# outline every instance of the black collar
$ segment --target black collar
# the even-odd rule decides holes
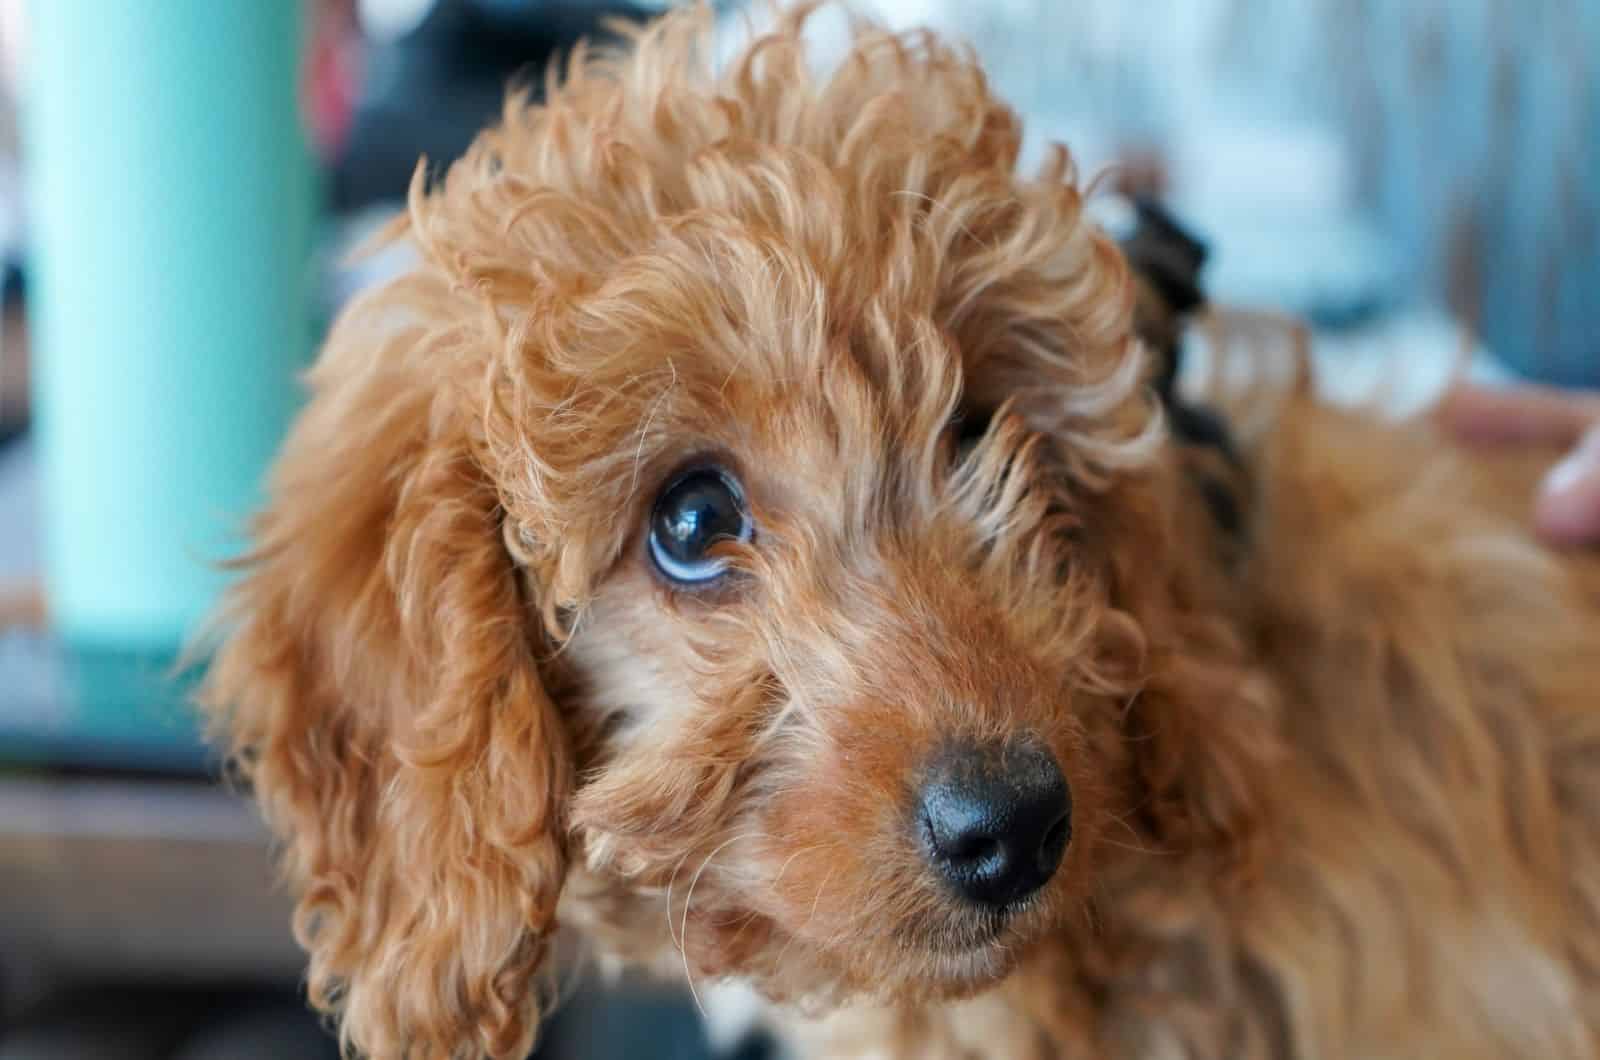
[[[1120,244],[1137,280],[1136,328],[1159,362],[1151,385],[1165,409],[1174,445],[1197,450],[1213,450],[1236,475],[1244,472],[1243,462],[1226,420],[1215,410],[1181,397],[1178,385],[1182,364],[1184,328],[1191,316],[1207,302],[1199,279],[1209,253],[1207,246],[1184,229],[1163,206],[1151,199],[1136,199],[1136,225]],[[1243,528],[1242,499],[1220,478],[1203,470],[1205,461],[1187,461],[1196,484],[1219,529],[1230,536],[1240,536]]]

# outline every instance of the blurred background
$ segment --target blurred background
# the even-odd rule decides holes
[[[395,212],[419,155],[446,164],[494,114],[507,80],[537,72],[607,15],[645,15],[663,5],[641,0],[0,0],[0,1060],[334,1057],[334,1043],[302,1007],[285,900],[273,890],[265,839],[250,809],[223,791],[170,672],[175,650],[221,587],[208,561],[229,553],[299,396],[294,381],[338,306],[360,287],[406,264],[403,251],[347,269],[342,253]],[[1463,356],[1479,377],[1600,386],[1600,0],[884,0],[860,4],[898,27],[929,25],[969,39],[1030,126],[1029,154],[1063,139],[1087,176],[1116,164],[1121,188],[1159,193],[1213,248],[1206,282],[1216,300],[1299,315],[1312,323],[1322,379],[1333,393],[1356,396],[1387,377],[1403,403],[1424,404]],[[547,1033],[540,1058],[703,1057],[710,1049],[691,1007],[672,990],[605,990],[585,979]],[[762,1057],[766,1047],[730,1027],[721,1037],[733,1056]],[[739,3],[724,0],[732,46]]]

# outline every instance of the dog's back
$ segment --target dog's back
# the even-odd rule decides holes
[[[1587,1056],[1593,1053],[1600,926],[1595,860],[1600,854],[1600,712],[1596,708],[1600,624],[1593,559],[1555,556],[1533,543],[1528,526],[1529,467],[1452,451],[1426,427],[1393,427],[1300,400],[1291,404],[1256,456],[1257,499],[1249,580],[1263,661],[1279,680],[1290,751],[1272,809],[1282,838],[1258,888],[1241,893],[1228,907],[1244,966],[1269,975],[1295,1056]]]
[[[1224,312],[1211,318],[1212,377],[1197,385],[1246,435],[1244,459],[1226,460],[1174,432],[1188,475],[1224,497],[1202,549],[1226,550],[1264,669],[1278,687],[1288,758],[1270,797],[1276,837],[1258,885],[1220,904],[1237,991],[1231,1030],[1212,997],[1208,1055],[1250,1053],[1315,1056],[1593,1056],[1600,929],[1593,863],[1600,845],[1600,555],[1541,548],[1530,532],[1535,486],[1560,454],[1531,447],[1461,449],[1425,420],[1402,423],[1318,400],[1303,334],[1270,318]],[[1176,368],[1180,338],[1150,333],[1169,307],[1155,284],[1143,284],[1142,328]],[[1281,382],[1229,387],[1223,380],[1231,338],[1252,337],[1245,374]],[[1135,241],[1129,259],[1146,276],[1150,269]],[[1196,979],[1169,966],[1171,983]]]

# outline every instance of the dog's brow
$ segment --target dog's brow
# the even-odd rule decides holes
[[[675,363],[670,357],[667,363],[670,379],[661,392],[652,403],[650,410],[640,426],[627,499],[630,505],[637,489],[643,455],[648,433],[661,406],[670,395],[678,381]]]

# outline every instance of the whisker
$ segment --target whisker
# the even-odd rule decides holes
[[[1121,710],[1121,722],[1125,724],[1139,700],[1145,690],[1145,686],[1142,682],[1128,697]]]
[[[817,890],[811,910],[805,923],[798,929],[790,933],[789,939],[775,961],[775,967],[781,967],[788,951],[799,938],[802,933],[808,930],[817,913],[821,898],[837,867],[834,868],[824,877]]]
[[[1098,842],[1133,852],[1153,856],[1168,856],[1171,851],[1156,849],[1151,849],[1136,845],[1123,843],[1101,836]]]
[[[682,916],[680,935],[683,941],[679,948],[685,976],[693,1001],[702,1018],[706,1018],[706,1013],[695,986],[687,955],[687,927],[694,891],[704,871],[721,851],[733,843],[745,839],[761,838],[762,832],[752,832],[732,836],[713,849],[704,860],[692,879],[685,900],[685,906]]]
[[[1083,897],[1080,902],[1081,909],[1087,932],[1093,936],[1098,936],[1103,933],[1105,926],[1094,893]]]
[[[778,872],[767,885],[770,888],[775,888],[793,862],[801,856],[822,849],[824,844],[818,843],[796,851],[787,858]]]
[[[752,923],[757,919],[759,915],[756,911],[752,910],[744,915],[738,922],[738,927],[732,936],[730,942],[737,942]]]
[[[1124,828],[1136,842],[1144,837],[1129,823],[1129,818],[1142,807],[1136,807],[1123,814],[1119,815],[1113,814],[1106,814],[1110,820]]]
[[[690,852],[686,851],[678,860],[670,876],[665,895],[665,915],[669,930],[669,936],[675,947],[682,953],[684,948],[683,942],[674,929],[671,906],[672,902],[672,892],[676,877],[689,856]]]

